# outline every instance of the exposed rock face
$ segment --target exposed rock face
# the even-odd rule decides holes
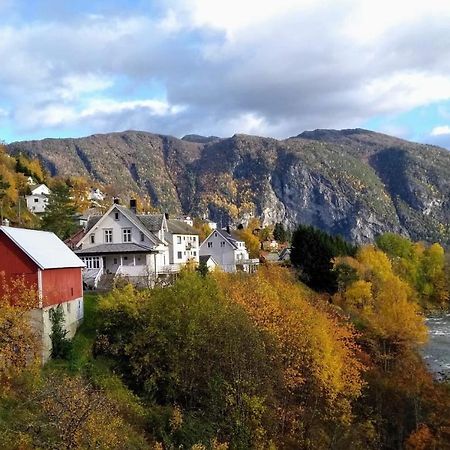
[[[357,242],[368,242],[380,233],[388,231],[401,232],[414,238],[450,244],[450,152],[438,147],[416,144],[365,130],[315,130],[282,141],[239,134],[227,139],[188,136],[181,140],[172,137],[132,131],[93,136],[79,139],[50,139],[9,144],[10,153],[21,152],[38,156],[52,174],[67,175],[73,174],[90,176],[106,184],[114,185],[118,193],[128,198],[133,192],[148,193],[154,204],[163,210],[209,215],[222,224],[246,220],[255,215],[260,216],[265,224],[282,222],[291,227],[298,223],[309,223]]]

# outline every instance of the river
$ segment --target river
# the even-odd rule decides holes
[[[422,351],[423,357],[429,368],[435,375],[439,379],[450,379],[450,312],[442,315],[427,318],[426,323],[429,329],[429,341]]]

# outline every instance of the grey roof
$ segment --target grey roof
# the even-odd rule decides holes
[[[174,219],[171,219],[167,220],[168,231],[172,234],[194,235],[198,235],[199,234],[197,230],[196,230],[185,222],[181,220]]]
[[[101,215],[91,215],[93,216],[89,216],[86,226],[85,230],[86,232],[93,228],[98,222],[102,217]]]
[[[55,234],[50,232],[1,226],[0,230],[38,266],[42,269],[67,268],[75,268],[84,267],[84,263],[76,256],[74,252],[67,247]]]
[[[122,243],[118,244],[102,244],[84,249],[74,251],[78,255],[96,255],[103,254],[126,253],[149,253],[154,251],[152,248],[134,243]]]
[[[200,264],[206,264],[208,261],[209,260],[213,261],[217,266],[218,264],[211,255],[201,255],[200,254],[199,259]]]
[[[143,214],[139,214],[141,215],[137,215],[137,217],[148,230],[154,233],[160,231],[162,227],[164,215],[162,214],[149,214],[147,215]]]

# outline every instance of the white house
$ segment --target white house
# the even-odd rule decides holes
[[[182,265],[192,261],[198,264],[200,255],[199,250],[199,236],[197,231],[193,227],[183,220],[166,219],[168,231],[166,237],[168,241],[170,249],[170,263],[173,264]]]
[[[235,272],[236,270],[253,271],[255,267],[258,263],[258,259],[250,259],[249,254],[244,241],[242,241],[225,230],[216,229],[212,231],[208,237],[203,241],[200,247],[200,256],[212,256],[213,260],[226,272]]]
[[[119,276],[125,277],[135,284],[153,285],[158,277],[179,271],[182,265],[191,260],[198,262],[199,251],[198,246],[199,238],[194,229],[181,221],[167,220],[164,214],[136,214],[136,201],[130,200],[130,210],[116,203],[102,216],[91,216],[88,221],[83,238],[77,243],[76,253],[85,263],[87,268],[84,275],[85,283],[90,286],[97,287],[102,278],[107,280]]]
[[[50,189],[44,184],[39,185],[31,188],[31,194],[26,196],[25,195],[27,206],[30,212],[37,213],[44,213],[48,203],[48,197],[51,193]]]

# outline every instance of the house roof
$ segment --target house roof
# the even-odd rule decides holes
[[[154,244],[156,246],[164,244],[151,230],[149,230],[135,213],[129,209],[117,204],[113,204],[107,212],[102,216],[91,216],[88,220],[86,228],[86,235],[81,239],[77,245],[80,246],[86,238],[88,231],[98,224],[108,215],[115,209],[123,214],[126,218],[149,238]]]
[[[121,243],[117,244],[102,244],[84,249],[78,250],[75,251],[77,255],[94,255],[105,254],[128,253],[149,253],[155,251],[150,247],[149,247],[134,243]]]
[[[42,231],[1,226],[0,230],[36,264],[40,269],[69,268],[84,267],[84,264],[54,233]]]
[[[139,214],[141,215],[137,215],[137,217],[148,230],[155,233],[156,232],[160,231],[162,229],[164,216],[163,214]]]
[[[243,242],[238,236],[234,237],[233,236],[233,235],[222,229],[217,229],[212,231],[209,235],[202,243],[200,247],[203,247],[204,245],[214,233],[219,233],[234,249],[238,249],[237,241],[238,242]]]
[[[85,229],[86,233],[87,232],[95,226],[99,221],[102,217],[101,215],[92,215],[88,217],[87,223]]]
[[[191,226],[185,222],[181,220],[175,219],[170,219],[168,220],[167,221],[168,231],[172,234],[194,235],[198,235],[199,233]]]
[[[200,254],[199,259],[200,264],[206,264],[210,259],[214,264],[218,265],[218,264],[211,255],[201,255]]]

